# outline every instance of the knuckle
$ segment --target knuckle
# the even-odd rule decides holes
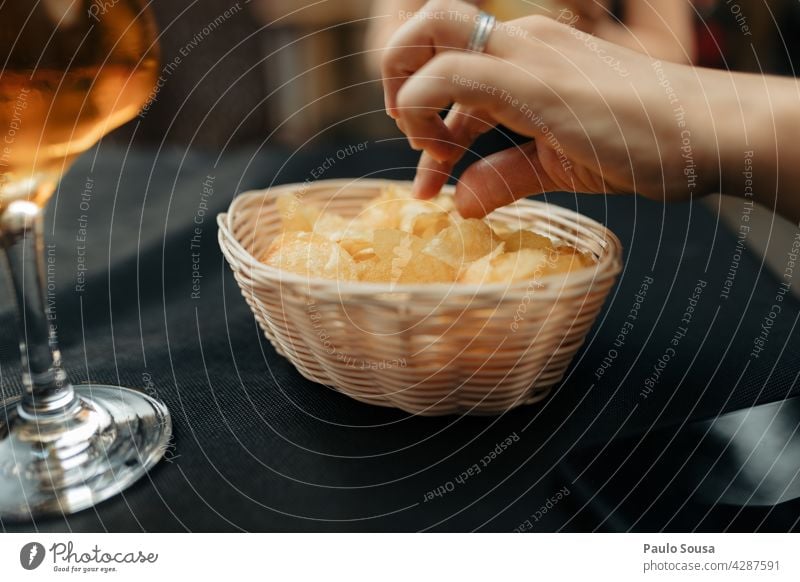
[[[432,66],[438,73],[450,74],[459,72],[461,70],[461,66],[463,59],[462,53],[452,50],[448,50],[438,55],[433,59]]]
[[[401,110],[406,109],[412,106],[413,98],[413,88],[411,85],[412,81],[410,80],[402,85],[397,93],[396,99],[397,105]]]
[[[542,15],[532,15],[519,19],[518,23],[536,37],[551,33],[558,30],[561,25],[552,18]]]
[[[536,15],[532,15],[527,17],[532,27],[545,29],[552,28],[555,23],[555,20],[545,15],[538,14]]]
[[[407,112],[413,110],[414,115],[418,116],[424,114],[423,107],[424,109],[425,93],[424,87],[426,80],[413,76],[406,81],[400,88],[397,93],[396,101],[399,108]]]
[[[380,58],[380,66],[382,78],[386,79],[391,77],[395,74],[394,69],[394,61],[393,56],[388,49]]]
[[[484,133],[485,133],[486,129],[483,125],[477,125],[484,122],[474,122],[467,127],[467,140],[471,143],[473,142]]]
[[[447,13],[451,11],[458,10],[458,5],[459,3],[453,0],[428,0],[420,10],[422,12],[430,14],[441,13]]]
[[[475,196],[482,198],[486,196],[488,192],[491,192],[491,185],[497,176],[497,169],[493,166],[491,162],[484,158],[470,165],[465,171],[462,177],[462,181]]]

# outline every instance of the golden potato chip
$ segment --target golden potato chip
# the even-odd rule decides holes
[[[505,243],[506,252],[514,252],[523,249],[545,249],[554,247],[550,238],[532,232],[528,230],[516,230],[500,237]]]
[[[592,258],[569,246],[559,246],[556,250],[548,265],[548,273],[559,274],[567,273],[593,265],[595,262]]]
[[[528,279],[543,275],[546,271],[547,265],[547,252],[541,249],[523,249],[519,251],[506,253],[493,262],[493,276],[496,282],[505,281],[516,281]]]
[[[424,241],[417,236],[399,230],[387,229],[379,229],[374,231],[373,236],[373,248],[376,254],[382,258],[390,258],[402,255],[410,255],[412,253],[420,252],[424,246]]]
[[[361,239],[343,239],[339,241],[340,247],[347,252],[357,261],[364,260],[375,256],[375,254],[372,241]]]
[[[338,244],[313,233],[301,232],[287,232],[276,238],[264,254],[261,260],[267,265],[310,277],[315,277],[350,280],[358,278],[358,270],[355,262],[350,255],[340,248]]]
[[[392,194],[392,191],[384,190],[378,197],[366,204],[366,205],[358,217],[360,220],[374,229],[399,229],[401,217],[400,211],[406,200],[398,198]]]
[[[494,254],[475,262],[463,272],[459,280],[464,283],[487,283],[510,282],[529,279],[545,274],[547,266],[548,257],[545,251],[538,249],[521,249],[523,250],[508,253]]]
[[[391,262],[382,259],[376,255],[371,258],[357,263],[358,275],[359,280],[365,282],[387,282],[390,278]]]
[[[427,212],[416,216],[410,232],[426,241],[433,238],[443,230],[454,224],[448,212]]]
[[[322,213],[313,225],[313,232],[335,242],[345,239],[357,239],[370,240],[370,232],[359,220],[345,218],[333,213]]]
[[[492,230],[484,221],[477,219],[466,219],[444,229],[429,242],[425,248],[425,252],[430,255],[436,257],[457,269],[461,268],[465,262],[471,262],[491,253],[498,242]]]
[[[492,228],[493,232],[500,238],[503,238],[504,236],[514,232],[514,229],[510,227],[507,223],[497,220],[485,218],[485,222]]]
[[[415,235],[396,230],[381,229],[374,232],[373,249],[375,257],[359,264],[359,276],[362,281],[401,283],[417,283],[452,282],[455,278],[455,269],[436,258],[423,253],[424,241]]]
[[[433,211],[452,212],[455,208],[453,197],[451,196],[440,194],[430,199],[426,200],[417,199],[412,195],[411,188],[404,185],[394,184],[390,184],[383,188],[379,197],[385,200],[397,200],[403,203],[421,203]]]
[[[413,233],[414,223],[417,217],[423,214],[441,212],[451,212],[454,207],[450,197],[437,197],[431,200],[423,200],[412,198],[409,189],[393,186],[383,190],[380,196],[367,204],[359,217],[364,224],[368,224],[372,228],[395,229]]]
[[[418,251],[405,259],[402,255],[394,257],[377,257],[358,263],[359,279],[366,282],[388,282],[396,284],[435,283],[454,282],[456,271],[444,262],[424,253]]]
[[[313,277],[396,283],[424,283],[453,282],[476,283],[511,282],[544,275],[568,272],[594,264],[593,258],[567,246],[556,246],[550,239],[528,230],[513,229],[501,221],[463,219],[455,213],[452,197],[441,195],[427,201],[413,199],[408,188],[390,186],[376,199],[367,204],[356,218],[347,218],[331,212],[320,212],[294,195],[282,196],[275,201],[284,226],[284,233],[275,239],[262,258],[265,264]]]
[[[504,243],[501,242],[492,252],[479,259],[468,264],[462,268],[458,278],[458,282],[469,283],[481,283],[488,277],[491,270],[492,261],[504,252]]]
[[[431,214],[443,214],[447,217],[447,212],[433,200],[432,201],[412,199],[404,201],[399,210],[400,219],[398,228],[403,231],[413,233],[416,222],[421,216]]]
[[[436,283],[453,282],[456,277],[456,270],[446,263],[434,257],[423,252],[420,252],[413,255],[410,261],[403,270],[399,282],[404,283]]]
[[[307,204],[303,204],[301,200],[294,194],[285,194],[278,197],[275,202],[282,222],[283,229],[287,231],[311,231],[315,223],[319,217],[319,211]]]

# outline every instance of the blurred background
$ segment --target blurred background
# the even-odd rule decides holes
[[[166,67],[178,57],[181,62],[165,71],[163,87],[141,122],[136,140],[212,146],[267,140],[296,146],[322,131],[333,140],[398,134],[395,126],[380,111],[383,101],[377,71],[367,63],[376,53],[368,38],[368,26],[390,10],[379,8],[381,0],[240,0],[202,0],[187,4],[156,0],[152,3],[161,29],[162,62]],[[695,63],[702,66],[793,75],[800,45],[800,2],[796,0],[687,0],[694,14]],[[554,2],[514,0],[498,1],[492,7],[513,6],[504,10],[511,14],[530,12],[557,13],[551,7]],[[624,7],[609,5],[617,18],[624,19]]]
[[[289,152],[310,143],[350,144],[368,139],[399,138],[401,133],[382,111],[383,99],[376,63],[379,59],[376,47],[391,30],[380,22],[390,13],[398,14],[398,7],[422,4],[373,0],[207,0],[184,3],[154,0],[153,4],[161,32],[162,70],[158,93],[139,118],[105,139],[146,146],[227,149],[256,142],[266,148],[288,148]],[[690,40],[684,40],[685,53],[696,65],[795,76],[795,63],[800,51],[800,0],[685,0],[691,14]],[[794,234],[796,227],[764,211],[757,214],[748,244],[769,263],[783,260],[771,248],[780,249]],[[496,0],[483,2],[484,8],[504,18],[535,12],[557,15],[559,6],[558,0]],[[725,197],[711,197],[705,201],[736,228],[740,221],[741,202]],[[631,1],[606,3],[602,7],[616,18],[625,22]]]

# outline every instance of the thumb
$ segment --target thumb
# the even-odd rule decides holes
[[[481,218],[496,208],[509,204],[518,199],[533,194],[564,189],[572,189],[566,183],[557,184],[545,167],[549,150],[538,148],[535,140],[490,155],[469,166],[463,173],[456,186],[455,201],[459,213],[466,218]]]

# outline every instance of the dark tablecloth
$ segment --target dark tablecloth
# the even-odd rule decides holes
[[[547,200],[576,209],[605,223],[618,234],[626,249],[626,266],[601,315],[561,385],[547,401],[496,417],[421,418],[360,403],[306,380],[264,340],[217,247],[215,217],[242,190],[308,179],[312,170],[343,146],[322,144],[295,153],[254,148],[223,153],[99,148],[82,157],[64,180],[48,211],[48,238],[56,265],[58,333],[72,381],[143,387],[165,401],[174,419],[174,444],[166,460],[126,493],[76,515],[28,524],[1,524],[4,530],[80,531],[287,530],[512,530],[567,484],[556,468],[564,455],[612,441],[796,394],[800,356],[796,301],[787,293],[779,303],[780,284],[700,202],[664,205],[634,197],[548,195]],[[335,162],[322,177],[364,176],[408,179],[415,159],[404,144],[369,143],[366,151]],[[0,358],[3,396],[19,393],[19,367],[9,299],[1,316]],[[192,298],[193,252],[199,252],[200,297]],[[514,443],[484,465],[481,461],[509,436]],[[684,315],[699,284],[701,289],[689,321]],[[191,247],[196,223],[202,229],[199,250]],[[535,524],[535,530],[554,527],[547,516]],[[481,473],[455,479],[477,463]],[[762,352],[751,355],[760,336]],[[617,341],[627,320],[629,333]],[[204,181],[214,192],[203,195]],[[628,316],[638,303],[637,319]],[[782,311],[771,319],[776,303]]]

